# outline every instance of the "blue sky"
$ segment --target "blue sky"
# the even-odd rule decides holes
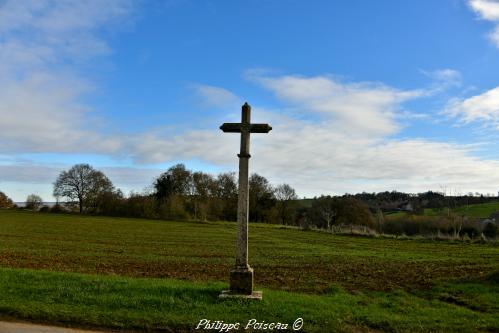
[[[271,123],[274,129],[269,135],[253,135],[251,168],[276,184],[284,182],[294,186],[300,196],[367,191],[398,190],[412,192],[435,190],[455,193],[480,192],[496,194],[499,189],[499,77],[499,2],[494,0],[402,1],[200,1],[189,0],[28,1],[0,0],[0,190],[19,202],[33,192],[50,202],[53,182],[59,172],[77,163],[89,163],[105,172],[123,191],[143,191],[155,177],[174,163],[182,162],[192,169],[210,172],[235,171],[237,164],[238,137],[218,131],[221,122],[239,120],[241,104],[247,101],[253,106],[253,120]]]

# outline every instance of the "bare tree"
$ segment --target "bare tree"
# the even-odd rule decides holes
[[[326,196],[322,196],[313,200],[310,212],[315,223],[318,224],[318,227],[328,230],[332,230],[332,226],[336,221],[341,207],[339,203],[340,199],[336,197]]]
[[[216,199],[216,204],[212,206],[214,210],[221,219],[229,221],[235,221],[237,218],[237,202],[238,188],[236,176],[234,172],[230,172],[228,173],[223,173],[218,175],[215,181],[214,195]]]
[[[114,188],[111,181],[100,171],[96,170],[88,164],[77,164],[67,171],[62,171],[54,184],[54,189],[53,193],[55,197],[67,198],[72,202],[78,204],[80,213],[82,213],[84,209],[95,207],[97,204],[99,197],[104,193],[113,191]]]
[[[269,221],[271,219],[268,218],[273,207],[275,207],[275,201],[274,190],[269,181],[264,177],[254,172],[249,179],[249,215],[250,221],[257,222]]]
[[[280,223],[282,224],[286,224],[286,219],[290,217],[290,206],[293,201],[298,199],[295,191],[290,185],[286,184],[281,184],[276,187],[274,192],[277,202],[277,206],[279,215]]]
[[[206,222],[208,211],[208,205],[210,197],[212,197],[215,189],[215,182],[212,176],[208,174],[201,172],[194,172],[192,175],[192,186],[191,193],[193,205],[195,219],[200,219]]]
[[[43,203],[43,199],[39,196],[35,194],[29,194],[26,200],[26,207],[27,209],[31,209],[36,211],[41,207]]]

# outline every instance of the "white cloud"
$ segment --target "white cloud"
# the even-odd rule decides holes
[[[51,60],[56,62],[61,61],[61,56],[86,57],[109,52],[109,48],[104,41],[97,36],[96,31],[106,25],[116,22],[122,22],[123,18],[129,15],[133,7],[133,0],[109,0],[105,2],[98,0],[89,0],[85,1],[71,0],[29,0],[25,1],[7,0],[0,6],[0,34],[18,40],[21,33],[23,46],[28,47],[32,50],[39,50],[40,45],[47,50],[57,51],[57,56]]]
[[[45,165],[36,165],[19,162],[15,164],[0,165],[0,183],[9,182],[30,183],[41,184],[45,184],[54,182],[57,176],[63,169]]]
[[[109,53],[110,49],[103,39],[99,38],[99,30],[105,25],[120,21],[129,15],[132,5],[131,0],[91,1],[65,0],[59,1],[45,0],[19,1],[10,0],[0,2],[0,139],[1,143],[0,152],[69,152],[76,147],[81,151],[89,151],[105,153],[119,149],[119,139],[102,136],[84,120],[89,118],[89,111],[80,101],[93,87],[92,83],[78,74],[78,69],[81,62],[96,56]]]
[[[499,47],[499,25],[497,25],[493,31],[489,34],[489,38],[493,41],[493,43]]]
[[[447,68],[448,69],[443,69],[437,70],[430,72],[425,72],[426,74],[435,79],[441,81],[447,81],[453,83],[460,83],[461,81],[461,75],[459,71],[453,69],[449,69]]]
[[[493,0],[468,0],[471,7],[482,19],[494,21],[499,21],[499,1]]]
[[[326,77],[311,78],[284,76],[255,81],[276,94],[290,108],[275,110],[253,106],[253,118],[255,122],[269,122],[274,128],[269,134],[252,134],[251,170],[266,176],[274,183],[287,182],[296,188],[299,194],[308,196],[326,193],[336,193],[389,190],[393,189],[415,192],[431,189],[439,191],[443,188],[465,191],[495,192],[499,179],[499,161],[476,158],[473,154],[475,147],[421,139],[394,140],[388,138],[397,131],[396,113],[403,108],[403,102],[426,94],[419,91],[402,91],[382,85],[364,84],[342,84]],[[213,129],[187,132],[170,140],[160,138],[152,133],[150,138],[140,138],[141,146],[136,150],[142,152],[141,158],[163,160],[197,158],[215,165],[222,165],[229,169],[237,169],[238,136],[224,133]],[[359,112],[359,118],[347,116],[351,113]],[[320,120],[313,119],[313,115],[320,115]],[[340,101],[332,101],[333,97]]]
[[[469,4],[472,9],[477,13],[480,18],[486,20],[491,21],[496,23],[496,27],[489,35],[489,37],[494,44],[499,48],[499,1],[495,0],[469,0]]]
[[[448,105],[446,109],[446,113],[454,117],[458,117],[463,123],[468,123],[476,121],[483,122],[485,126],[492,126],[499,130],[499,86],[483,93],[466,99],[453,99]]]
[[[240,104],[240,99],[234,94],[226,89],[219,87],[209,85],[201,84],[197,84],[193,86],[196,93],[203,103],[209,106],[222,107],[233,107]]]
[[[179,160],[184,160],[200,158],[207,161],[216,162],[216,164],[222,164],[230,161],[230,157],[235,154],[235,150],[230,150],[230,146],[217,127],[210,130],[205,130],[189,131],[177,136],[169,137],[165,137],[153,132],[143,134],[129,140],[130,152],[137,163],[161,163],[166,161]]]
[[[16,201],[23,201],[29,193],[36,193],[41,195],[47,201],[53,200],[52,193],[52,185],[61,171],[69,169],[72,165],[57,164],[39,164],[27,161],[22,162],[18,161],[12,161],[15,163],[7,164],[0,164],[0,191],[4,191]],[[141,191],[152,184],[153,180],[165,170],[155,169],[124,167],[104,167],[102,168],[97,168],[105,173],[113,183],[117,187],[122,189],[126,193],[133,191]],[[29,184],[29,188],[28,193],[21,189],[23,184]]]
[[[274,129],[268,134],[253,134],[251,142],[251,170],[267,177],[274,183],[286,182],[295,187],[300,195],[341,194],[347,192],[397,190],[416,192],[430,189],[437,190],[444,188],[463,191],[495,192],[499,179],[499,161],[476,158],[473,154],[475,147],[421,139],[390,139],[391,134],[395,133],[397,124],[393,114],[402,109],[404,101],[419,94],[403,91],[381,85],[349,84],[342,88],[339,82],[332,84],[323,81],[329,79],[322,77],[315,89],[300,92],[290,76],[280,78],[274,76],[271,87],[259,82],[280,97],[290,108],[275,110],[253,106],[253,122],[270,122]],[[225,170],[235,170],[237,166],[237,154],[239,147],[239,136],[222,132],[215,127],[211,129],[188,131],[173,137],[163,136],[156,132],[145,133],[125,140],[128,151],[139,163],[156,163],[197,159]],[[127,191],[133,189],[140,190],[149,184],[161,171],[136,168],[101,168],[115,183]],[[15,179],[19,182],[52,182],[55,175],[61,168],[25,165],[21,168],[11,167],[0,167],[0,181]],[[369,117],[383,116],[381,123],[374,118],[377,124],[394,124],[387,131],[365,130],[370,125],[342,115],[351,111],[366,112]],[[314,108],[320,101],[329,99],[339,90],[352,92],[351,98],[342,97],[343,105],[330,104],[328,109]],[[316,83],[313,79],[300,78],[297,84]],[[360,102],[356,99],[364,96],[376,96]],[[381,111],[380,104],[392,110],[387,113]],[[358,109],[360,104],[366,107],[367,111]],[[381,103],[379,96],[387,96]],[[319,115],[319,120],[313,117]]]
[[[421,70],[421,73],[428,77],[434,81],[431,87],[428,91],[428,95],[439,93],[453,87],[457,87],[461,86],[462,82],[462,76],[460,72],[456,70],[447,68],[445,69],[440,69],[432,71]]]
[[[350,140],[350,138],[329,134],[327,128],[315,128],[315,131],[300,132],[295,139],[284,144],[281,138],[272,137],[265,141],[265,146],[255,152],[255,167],[261,172],[280,182],[284,181],[292,183],[300,193],[308,194],[356,192],[365,191],[378,191],[394,189],[415,192],[429,189],[438,190],[442,186],[450,188],[490,190],[494,191],[499,181],[499,163],[495,161],[485,161],[471,156],[471,150],[458,145],[424,140],[409,140],[374,142]],[[292,138],[292,133],[277,136]]]
[[[387,135],[395,133],[400,128],[395,120],[397,112],[402,112],[400,104],[411,99],[422,96],[424,92],[419,90],[409,91],[402,91],[380,84],[364,82],[358,83],[342,83],[323,76],[309,78],[296,76],[270,77],[256,76],[252,78],[264,87],[274,92],[281,100],[292,103],[309,112],[314,112],[319,114],[329,121],[334,121],[340,127],[352,133],[363,135]]]
[[[253,71],[250,76],[252,80],[273,93],[286,105],[286,109],[275,110],[254,106],[254,121],[270,122],[274,129],[269,135],[255,134],[252,138],[252,170],[268,177],[274,182],[289,182],[302,195],[393,189],[416,191],[444,187],[489,191],[499,183],[498,162],[473,158],[473,149],[459,145],[425,140],[400,140],[388,139],[400,131],[399,117],[409,118],[412,113],[403,108],[405,102],[432,94],[431,90],[401,90],[378,83],[362,82],[346,83],[327,76],[308,77],[296,76],[266,76],[262,71]],[[100,30],[109,24],[121,22],[129,16],[134,3],[127,0],[106,1],[50,0],[15,1],[0,1],[0,143],[0,153],[43,152],[87,152],[127,156],[139,163],[160,163],[170,161],[197,159],[229,169],[237,168],[238,136],[223,133],[216,128],[190,131],[174,136],[165,136],[153,131],[132,136],[122,134],[111,136],[102,135],[89,123],[92,113],[82,101],[84,96],[95,88],[92,82],[78,74],[81,63],[98,56],[109,54],[110,48],[100,36]],[[497,122],[497,90],[466,100],[455,101],[448,109],[467,121],[482,120]],[[19,163],[14,166],[0,166],[0,180],[4,182],[51,183],[63,166],[32,165]],[[136,187],[150,183],[157,171],[145,169],[102,168],[118,186]],[[199,84],[194,90],[207,104],[228,109],[241,102],[240,98],[225,88]],[[461,79],[458,72],[446,69],[428,73],[436,81],[456,83]],[[478,1],[478,11],[483,18],[497,20],[491,1]]]

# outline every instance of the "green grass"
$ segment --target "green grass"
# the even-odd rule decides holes
[[[198,283],[167,279],[130,278],[62,273],[5,268],[0,270],[0,313],[24,319],[90,327],[106,327],[118,329],[163,330],[186,331],[195,327],[201,319],[220,320],[226,323],[240,323],[244,327],[251,318],[268,323],[276,322],[291,324],[298,318],[303,318],[305,332],[349,332],[367,328],[393,332],[456,332],[497,331],[499,327],[499,285],[493,284],[470,282],[442,284],[430,292],[409,293],[404,291],[348,293],[337,287],[324,295],[314,295],[268,290],[264,290],[264,301],[219,300],[217,296],[227,285],[223,283]]]
[[[98,274],[113,274],[136,277],[166,277],[205,281],[225,281],[234,259],[235,223],[192,223],[69,215],[40,214],[15,211],[0,211],[0,266]],[[499,244],[465,244],[457,242],[443,242],[356,237],[336,235],[320,232],[284,228],[276,225],[252,224],[250,228],[250,263],[256,270],[255,278],[258,285],[269,288],[314,293],[322,293],[337,284],[348,290],[376,290],[428,288],[434,280],[451,278],[478,277],[499,269]]]
[[[491,203],[486,203],[466,206],[462,206],[455,209],[455,212],[462,215],[479,218],[486,218],[490,216],[493,212],[499,211],[499,202],[489,202]]]
[[[189,328],[202,318],[243,322],[252,317],[267,321],[293,322],[297,317],[303,317],[308,331],[358,331],[363,328],[397,332],[462,331],[499,331],[498,282],[484,283],[485,276],[499,271],[499,247],[497,243],[444,242],[343,236],[263,224],[250,224],[250,263],[254,269],[257,288],[264,290],[264,302],[218,301],[218,292],[227,287],[228,273],[234,261],[235,223],[193,223],[69,215],[59,215],[0,210],[0,268],[0,314],[32,320],[118,328]]]
[[[389,212],[385,213],[385,216],[392,217],[399,217],[407,215],[407,213],[403,211],[397,211],[395,212]],[[425,213],[426,215],[426,210]]]
[[[450,211],[457,214],[475,218],[488,218],[493,213],[499,211],[499,202],[488,202],[490,203],[477,204],[462,206],[452,209]],[[440,210],[432,209],[428,208],[424,210],[424,215],[431,216],[435,216],[446,215],[448,212],[447,208]],[[395,212],[388,215],[390,216],[397,217],[408,214],[403,212]]]

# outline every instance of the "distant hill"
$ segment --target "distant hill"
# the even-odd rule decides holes
[[[490,202],[477,204],[464,205],[451,209],[451,211],[460,215],[476,218],[488,218],[491,214],[495,212],[499,212],[499,201]],[[442,209],[424,208],[424,215],[432,216],[436,216],[444,214],[447,212],[447,208]],[[310,208],[314,199],[307,198],[305,199],[300,199],[296,200],[297,206],[304,208]],[[393,216],[402,215],[407,213],[403,211],[394,211],[392,212],[384,212],[385,214]]]
[[[43,202],[42,206],[47,206],[52,207],[56,205],[56,202]],[[19,207],[24,207],[26,206],[26,202],[14,202],[14,204],[15,204]]]
[[[499,201],[493,202],[486,203],[461,206],[451,209],[450,208],[451,212],[455,213],[459,215],[466,216],[474,218],[479,218],[484,219],[490,217],[492,213],[499,212]],[[447,208],[440,209],[436,209],[426,208],[424,211],[424,215],[431,216],[438,216],[447,214],[448,210]],[[400,216],[407,214],[407,212],[397,211],[399,212],[391,212],[385,213],[393,217]]]
[[[492,202],[479,204],[467,205],[458,207],[451,210],[460,215],[462,215],[477,218],[488,218],[491,214],[495,212],[499,212],[499,201],[497,202]],[[434,209],[425,209],[425,215],[440,215],[444,212],[438,211]]]

